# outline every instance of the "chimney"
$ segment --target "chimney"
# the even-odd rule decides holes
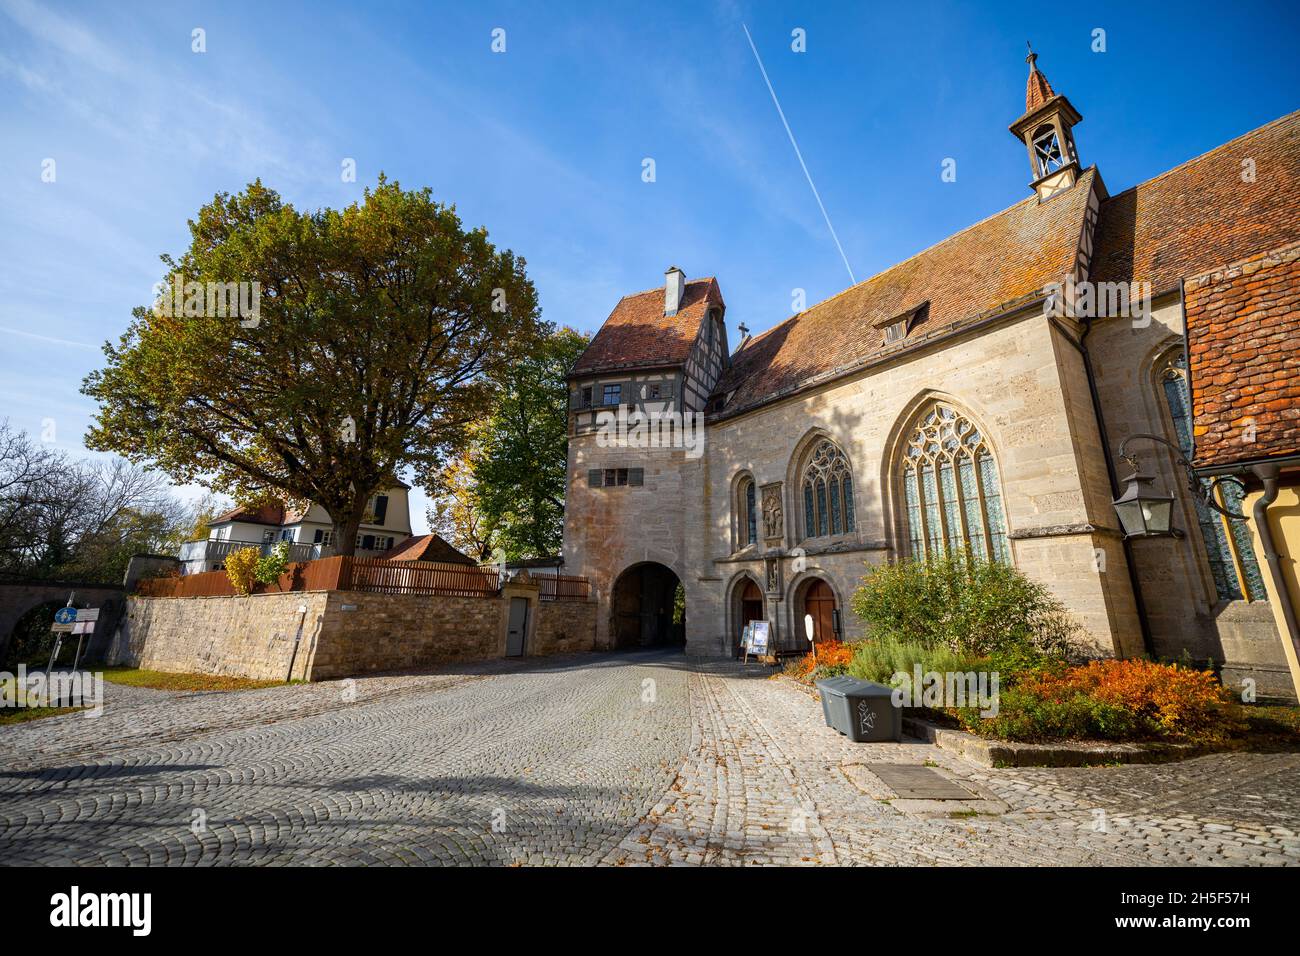
[[[665,316],[673,316],[677,314],[681,306],[685,289],[685,276],[682,270],[676,266],[670,266],[666,272],[665,295],[665,307],[664,312]]]

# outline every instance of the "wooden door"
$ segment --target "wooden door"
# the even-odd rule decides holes
[[[812,616],[814,627],[814,642],[832,641],[836,639],[833,622],[836,605],[834,595],[829,585],[825,581],[817,580],[810,585],[805,595],[804,602],[805,613]]]

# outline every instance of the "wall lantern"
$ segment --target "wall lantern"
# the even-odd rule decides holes
[[[1126,538],[1141,537],[1168,536],[1172,534],[1171,520],[1174,499],[1172,495],[1166,494],[1153,487],[1154,480],[1152,476],[1134,473],[1127,478],[1125,491],[1112,502]]]
[[[1134,472],[1125,479],[1125,490],[1112,503],[1126,538],[1167,537],[1182,537],[1182,532],[1172,526],[1173,496],[1164,492],[1154,485],[1154,477],[1140,473],[1138,460],[1135,454],[1126,454],[1125,449],[1129,442],[1138,439],[1149,440],[1170,448],[1177,456],[1177,462],[1186,472],[1189,490],[1208,507],[1230,519],[1245,520],[1245,515],[1234,513],[1220,506],[1215,498],[1214,490],[1221,481],[1231,481],[1245,488],[1238,479],[1223,475],[1208,482],[1200,481],[1180,447],[1159,436],[1141,433],[1126,437],[1119,447],[1119,457],[1130,465]]]

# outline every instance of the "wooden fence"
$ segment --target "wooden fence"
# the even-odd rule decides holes
[[[500,593],[501,581],[498,569],[434,562],[408,562],[346,556],[337,556],[291,564],[275,585],[254,584],[251,593],[336,590],[397,594],[418,594],[490,597]],[[176,577],[144,579],[137,583],[136,594],[148,597],[183,597],[228,596],[237,594],[224,570]],[[587,578],[572,576],[538,576],[541,600],[582,601],[588,598],[589,588]]]
[[[540,585],[539,599],[543,601],[586,601],[589,596],[589,583],[587,577],[556,575],[539,575],[533,579]]]
[[[352,558],[346,559],[345,574],[340,576],[339,589],[394,594],[423,594],[469,596],[493,596],[500,590],[500,576],[496,569],[430,562]]]

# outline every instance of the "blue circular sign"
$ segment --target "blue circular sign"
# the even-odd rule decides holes
[[[77,618],[77,609],[72,607],[64,607],[55,612],[55,622],[61,624],[68,624],[75,623]]]

